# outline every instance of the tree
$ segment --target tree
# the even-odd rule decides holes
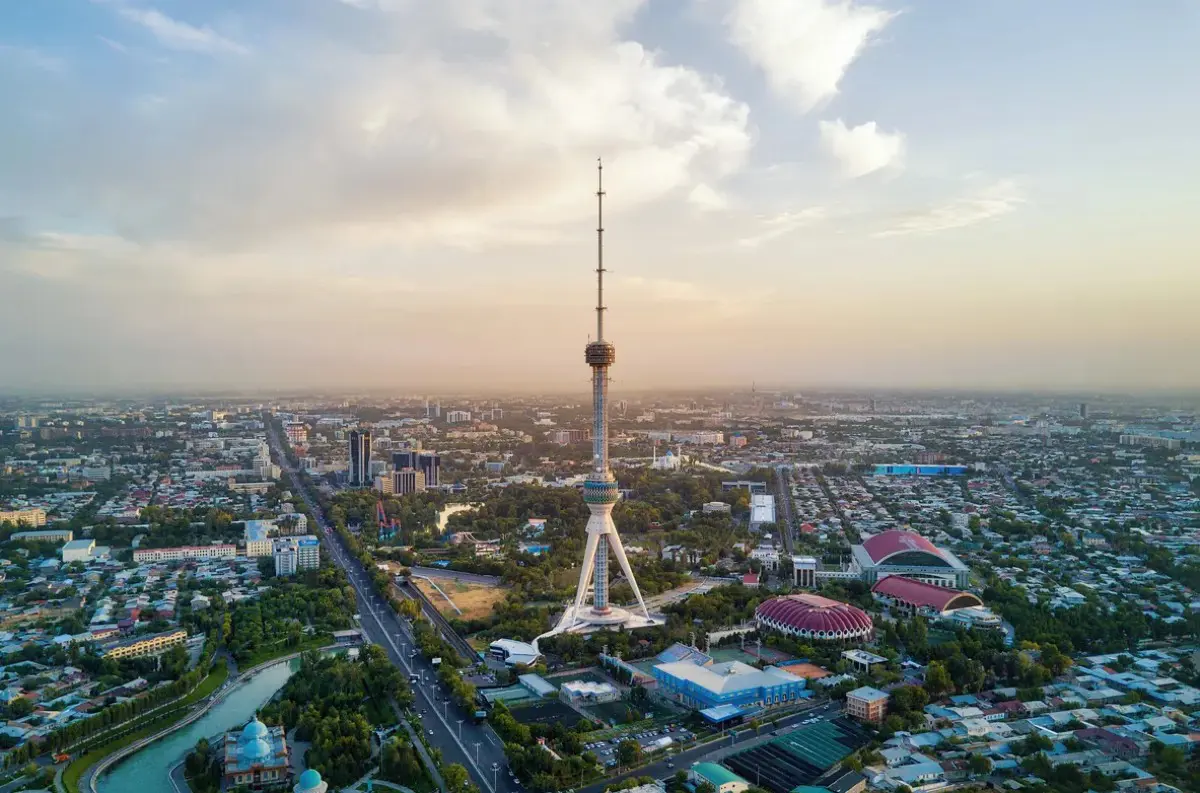
[[[705,781],[698,784],[695,789],[696,793],[717,793],[716,787],[710,782]]]
[[[929,694],[931,698],[936,698],[949,691],[953,690],[953,683],[945,664],[940,661],[931,661],[927,666],[924,677],[924,688]]]
[[[621,741],[618,745],[617,750],[617,759],[620,766],[631,766],[636,764],[641,758],[641,745],[635,740],[626,739]]]
[[[461,791],[465,791],[470,783],[469,776],[464,766],[460,764],[453,763],[443,769],[442,774],[448,790],[457,793]]]
[[[992,768],[992,764],[991,760],[982,754],[972,753],[968,758],[967,762],[969,769],[973,775],[985,775],[991,772]]]

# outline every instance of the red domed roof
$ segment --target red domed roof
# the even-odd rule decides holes
[[[759,605],[756,611],[756,618],[770,621],[793,631],[820,634],[841,634],[860,635],[870,632],[873,626],[871,618],[862,610],[848,604],[812,594],[800,594],[773,598]]]
[[[940,550],[927,539],[920,535],[913,532],[897,530],[890,530],[866,539],[863,543],[863,548],[876,564],[890,556],[899,553],[913,551],[929,553],[939,558],[943,558]]]

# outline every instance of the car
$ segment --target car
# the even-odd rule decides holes
[[[434,734],[434,731],[431,729],[428,730],[428,735],[431,736],[435,735]]]
[[[675,763],[673,761],[669,760],[668,760],[666,766],[667,764],[667,768],[673,768],[675,767]]]

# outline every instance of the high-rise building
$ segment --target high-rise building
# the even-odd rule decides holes
[[[1085,402],[1080,402],[1079,405],[1079,417],[1085,420],[1088,418],[1088,404]]]
[[[398,471],[407,468],[418,470],[424,474],[424,487],[429,488],[435,488],[439,486],[440,464],[440,456],[436,453],[417,450],[406,450],[392,453],[392,465]]]
[[[471,414],[469,411],[457,410],[453,410],[446,413],[446,419],[447,423],[463,423],[471,420]]]
[[[593,467],[584,484],[584,498],[591,513],[586,528],[587,540],[574,603],[566,609],[556,627],[543,636],[568,632],[585,633],[603,629],[631,629],[663,624],[661,618],[650,617],[612,518],[612,510],[619,497],[618,484],[609,467],[608,424],[608,370],[615,360],[615,346],[604,338],[603,263],[602,168],[598,187],[597,266],[596,271],[598,279],[596,315],[597,320],[596,337],[585,347],[585,360],[592,370],[593,410]],[[614,606],[609,601],[608,551],[611,550],[638,604],[640,614]],[[590,607],[585,605],[590,591],[592,603]]]
[[[354,430],[349,433],[349,467],[348,482],[351,487],[368,487],[371,481],[370,472],[371,435],[370,431]]]
[[[426,488],[425,476],[422,471],[408,467],[385,473],[375,477],[375,489],[386,495],[404,495],[415,492],[424,492]]]
[[[275,541],[274,556],[275,571],[277,576],[290,576],[300,571],[318,568],[320,563],[320,541],[316,536],[310,535],[280,538]]]

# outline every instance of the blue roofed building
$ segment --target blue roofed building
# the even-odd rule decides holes
[[[793,702],[808,697],[805,680],[776,667],[767,667],[761,670],[738,661],[701,666],[685,660],[655,665],[653,672],[660,694],[693,709],[703,710],[725,705],[767,707]]]
[[[707,666],[712,664],[713,659],[696,648],[676,642],[656,656],[656,662],[661,663],[672,663],[686,661],[699,666]]]
[[[287,785],[291,775],[288,747],[283,726],[268,727],[255,716],[241,731],[226,733],[223,748],[223,774],[225,787],[248,786],[257,789]]]

